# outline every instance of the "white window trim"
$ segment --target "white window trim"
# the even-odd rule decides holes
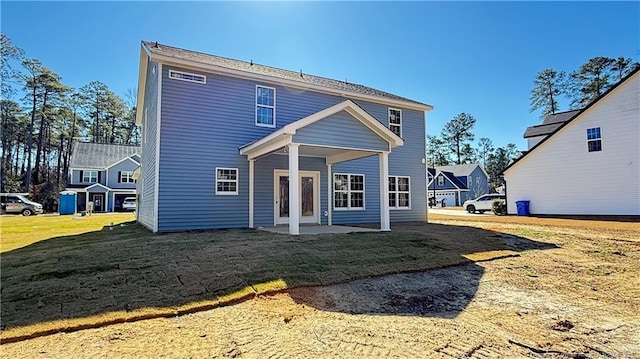
[[[169,74],[168,75],[169,79],[175,80],[179,80],[189,82],[201,84],[206,84],[206,76],[204,75],[175,70],[169,70]],[[193,76],[202,78],[202,81],[200,81],[189,79],[179,77],[175,77],[171,76],[174,74],[181,74]]]
[[[602,131],[601,127],[597,126],[599,127],[593,127],[587,128],[586,132],[587,140],[587,149],[588,153],[597,152],[602,152]],[[595,142],[596,141],[600,141],[600,149],[598,150],[593,151],[589,151],[589,146],[591,142]],[[589,130],[591,130],[592,129],[598,129],[599,135],[601,135],[597,138],[589,139]]]
[[[332,204],[333,210],[338,211],[364,211],[366,208],[366,182],[364,174],[352,173],[333,173],[332,182]],[[342,190],[336,191],[335,186],[335,176],[338,175],[347,176],[348,189],[346,191]],[[335,198],[334,194],[337,192],[342,193],[347,193],[347,207],[335,207]],[[351,207],[351,193],[363,193],[363,203],[362,207]],[[362,176],[363,186],[363,190],[351,190],[351,176]]]
[[[236,168],[216,167],[215,172],[215,194],[218,195],[238,195],[239,193],[239,170],[240,169]],[[234,192],[218,191],[218,175],[217,177],[218,170],[232,170],[236,172],[236,179],[234,180],[220,180],[223,182],[235,182],[236,184],[236,191]]]
[[[444,175],[441,174],[436,177],[436,185],[439,186],[445,186],[446,184],[446,180],[444,176]],[[440,183],[440,179],[442,179],[442,183]]]
[[[120,171],[120,174],[119,183],[136,183],[135,180],[134,178],[133,180],[133,172],[135,171]],[[124,181],[124,175],[127,174],[127,181]]]
[[[395,178],[396,187],[395,185],[396,190],[394,191],[389,190],[389,193],[395,193],[395,197],[396,199],[395,204],[397,205],[393,206],[389,205],[390,210],[410,210],[411,208],[411,180],[410,176],[400,176],[390,175],[389,178]],[[398,178],[407,178],[409,187],[409,191],[400,191],[399,189],[398,182]],[[408,206],[406,207],[400,207],[399,204],[399,194],[401,193],[407,193],[408,195]],[[387,201],[389,200],[387,197]]]
[[[83,172],[81,180],[81,183],[96,183],[98,182],[99,172],[98,170],[82,170]],[[94,171],[96,175],[95,177],[95,181],[91,181],[92,177],[93,179],[93,176],[87,177],[91,180],[88,181],[85,181],[85,177],[87,173],[93,173]]]
[[[255,126],[259,127],[276,128],[276,88],[274,87],[259,85],[256,84],[255,93],[255,99],[254,103],[255,105]],[[258,88],[264,88],[273,90],[273,106],[265,105],[258,104]],[[273,109],[273,124],[269,125],[270,124],[263,124],[258,122],[258,107],[271,108]]]
[[[403,118],[402,109],[389,107],[388,110],[388,127],[393,133],[393,130],[391,130],[391,126],[396,126],[400,128],[400,135],[398,136],[402,137],[403,131],[403,125],[402,127]],[[390,117],[392,109],[394,111],[398,111],[400,115],[400,124],[392,124],[390,121]]]

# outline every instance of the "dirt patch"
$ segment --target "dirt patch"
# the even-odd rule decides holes
[[[471,223],[467,221],[463,225],[490,226],[497,232],[496,237],[508,248],[520,250],[520,256],[429,271],[364,279],[332,286],[300,288],[274,295],[263,295],[237,305],[171,318],[162,318],[49,336],[3,345],[2,352],[8,357],[102,357],[107,355],[121,357],[265,358],[270,357],[499,358],[637,358],[640,350],[640,287],[637,280],[640,274],[640,246],[631,240],[638,237],[637,226],[627,231],[615,225],[616,231],[603,230],[603,224],[578,226],[484,222]],[[442,223],[461,225],[456,218],[438,220]]]

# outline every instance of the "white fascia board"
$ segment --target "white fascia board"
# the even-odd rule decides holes
[[[274,77],[236,70],[214,65],[199,63],[158,54],[151,53],[151,59],[171,65],[172,64],[181,67],[204,71],[234,77],[246,79],[253,79],[270,83],[278,84],[289,87],[301,89],[310,89],[318,92],[336,95],[348,98],[355,98],[377,103],[421,111],[432,111],[434,106],[418,104],[404,101],[390,99],[369,95],[351,92],[332,89],[327,87]]]
[[[110,190],[112,189],[99,183],[95,183],[95,184],[89,186],[84,189],[88,190],[89,190],[89,189],[97,186],[101,187],[106,190],[108,191],[112,191]]]
[[[367,157],[378,154],[380,152],[374,152],[352,151],[348,151],[331,156],[326,157],[326,164],[329,165],[361,158]]]
[[[136,117],[136,125],[141,127],[144,105],[144,96],[146,84],[146,79],[148,63],[150,58],[150,53],[142,43],[141,45],[139,67],[138,83]]]
[[[127,160],[129,160],[131,161],[138,166],[141,164],[131,158],[131,156],[128,157],[126,157],[106,167],[106,169],[108,169],[114,166]]]

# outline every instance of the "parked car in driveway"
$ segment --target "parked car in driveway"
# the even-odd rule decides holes
[[[31,201],[21,194],[1,194],[0,199],[1,213],[20,213],[24,216],[28,216],[43,213],[43,208],[42,204]]]
[[[505,200],[506,196],[502,194],[496,194],[486,194],[479,197],[475,199],[466,201],[464,203],[462,207],[470,213],[474,213],[476,212],[483,213],[486,211],[492,211],[493,200]]]
[[[136,208],[136,198],[134,197],[126,197],[123,202],[122,205],[122,209],[126,211],[134,211]]]

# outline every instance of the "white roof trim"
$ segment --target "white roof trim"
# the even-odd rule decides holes
[[[103,188],[108,191],[111,191],[112,189],[99,183],[95,183],[95,184],[85,187],[85,190],[89,190],[91,188],[98,186]]]
[[[344,110],[390,144],[390,148],[398,147],[404,145],[404,140],[398,136],[356,104],[352,100],[347,100],[284,126],[268,135],[260,139],[240,148],[240,154],[255,158],[267,153],[264,149],[271,148],[273,144],[277,141],[279,148],[292,142],[292,136],[296,134],[297,130],[301,129],[309,125],[326,118]],[[273,148],[272,151],[278,148]]]
[[[137,154],[133,154],[120,160],[106,167],[106,169],[108,169],[116,165],[125,161],[125,160],[129,160],[133,162],[138,166],[140,166],[140,163],[136,161],[131,158],[133,156]]]
[[[399,100],[390,99],[382,97],[335,89],[323,86],[275,77],[237,70],[215,65],[205,64],[198,62],[152,53],[142,44],[141,55],[140,76],[146,76],[146,67],[149,60],[171,64],[178,66],[203,70],[213,73],[222,74],[235,77],[254,79],[287,86],[305,89],[312,89],[319,92],[327,93],[350,98],[356,98],[383,104],[399,106],[405,108],[423,111],[429,111],[433,110],[433,106],[424,104],[420,104]],[[140,108],[142,108],[144,99],[140,90],[145,85],[146,79],[142,80],[139,76],[138,86],[138,104],[140,105],[137,111],[137,119],[141,120],[142,114]],[[142,62],[142,55],[146,55],[144,64]],[[144,75],[142,72],[143,64],[145,71]]]

